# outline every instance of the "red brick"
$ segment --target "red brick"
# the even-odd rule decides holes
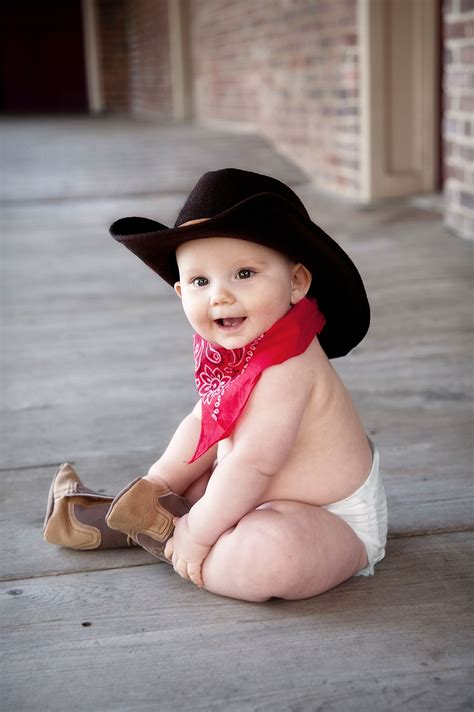
[[[459,108],[461,111],[474,112],[474,95],[462,95],[459,100]]]
[[[474,46],[460,47],[460,61],[469,65],[474,65]],[[472,66],[471,69],[472,72]]]
[[[443,12],[445,16],[450,14],[451,13],[460,11],[459,10],[459,0],[444,0],[443,3]]]
[[[449,158],[455,155],[455,153],[457,146],[451,141],[444,140],[443,149],[445,159]]]
[[[342,40],[344,44],[349,46],[353,46],[357,44],[358,38],[356,34],[352,33],[350,34],[343,35]]]
[[[465,174],[463,169],[456,165],[448,164],[444,167],[444,172],[445,178],[450,178],[463,183],[465,179]]]
[[[456,98],[451,96],[446,92],[444,92],[442,96],[442,101],[443,109],[446,113],[447,112],[456,108]]]
[[[466,36],[465,34],[466,30],[466,22],[460,21],[455,22],[447,22],[445,25],[445,37],[448,39],[462,38]]]
[[[469,235],[474,221],[468,221],[465,214],[466,210],[474,210],[474,195],[469,188],[472,184],[473,172],[467,169],[469,165],[474,165],[474,148],[465,144],[465,139],[471,134],[473,124],[472,120],[452,119],[446,116],[443,122],[443,130],[445,139],[444,166],[445,186],[445,202],[446,210],[445,215],[447,223],[462,234]],[[459,91],[459,87],[468,88],[472,85],[473,72],[464,66],[462,70],[446,72],[444,90],[449,96],[452,91]],[[467,94],[462,94],[456,97],[457,108],[472,114],[474,106],[474,96]],[[466,50],[471,48],[462,47],[461,53]],[[469,58],[464,52],[464,61]],[[448,133],[450,138],[446,141]]]
[[[102,67],[102,81],[104,97],[105,109],[111,111],[125,111],[129,108],[128,85],[128,62],[126,36],[126,28],[127,20],[125,0],[99,0],[98,7],[98,24],[100,36]]]

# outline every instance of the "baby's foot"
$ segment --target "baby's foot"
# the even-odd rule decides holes
[[[121,548],[135,545],[131,539],[123,534],[109,528],[106,523],[105,517],[113,500],[112,496],[103,495],[88,488],[81,481],[71,464],[63,463],[55,474],[50,488],[46,514],[43,529],[44,538],[46,542],[60,546],[80,550],[87,550]]]
[[[165,545],[172,536],[174,529],[173,518],[182,516],[190,510],[190,504],[182,497],[173,493],[164,480],[155,476],[153,482],[148,478],[137,478],[128,485],[116,496],[111,505],[106,518],[108,526],[124,533],[131,537],[135,542],[154,556],[169,563],[164,554]]]

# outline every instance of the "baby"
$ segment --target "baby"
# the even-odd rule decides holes
[[[177,429],[166,450],[144,478],[136,479],[112,501],[101,501],[109,530],[118,530],[154,554],[171,561],[177,574],[212,592],[257,603],[273,597],[296,600],[320,594],[354,575],[370,575],[384,555],[387,529],[386,499],[379,470],[377,449],[367,437],[353,402],[328,358],[344,355],[364,337],[369,323],[369,309],[362,281],[349,256],[310,219],[299,198],[284,184],[272,178],[236,169],[225,169],[204,174],[188,198],[173,229],[144,218],[125,218],[113,224],[110,232],[171,285],[182,302],[185,314],[195,332],[194,351],[199,401]],[[63,491],[55,477],[45,525],[45,538]],[[95,517],[95,530],[104,530]]]

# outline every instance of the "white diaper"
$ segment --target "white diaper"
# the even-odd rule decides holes
[[[373,575],[375,564],[385,557],[385,546],[387,538],[388,517],[386,496],[379,467],[379,455],[376,445],[369,439],[373,454],[373,461],[371,471],[367,479],[352,495],[339,501],[320,507],[335,514],[345,521],[362,541],[366,548],[369,565],[356,574],[366,576]]]

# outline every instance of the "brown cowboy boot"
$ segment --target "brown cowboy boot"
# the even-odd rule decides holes
[[[189,511],[190,505],[186,499],[172,492],[164,480],[158,483],[141,478],[137,478],[124,488],[113,500],[106,518],[107,525],[126,534],[140,546],[156,557],[170,564],[164,555],[164,550],[167,542],[172,536],[174,531],[173,516],[181,517]]]
[[[84,486],[74,469],[69,463],[63,463],[56,473],[51,484],[43,529],[44,539],[49,543],[65,547],[81,550],[88,550],[118,548],[124,548],[136,545],[131,538],[108,527],[104,519],[114,497],[95,492]]]

